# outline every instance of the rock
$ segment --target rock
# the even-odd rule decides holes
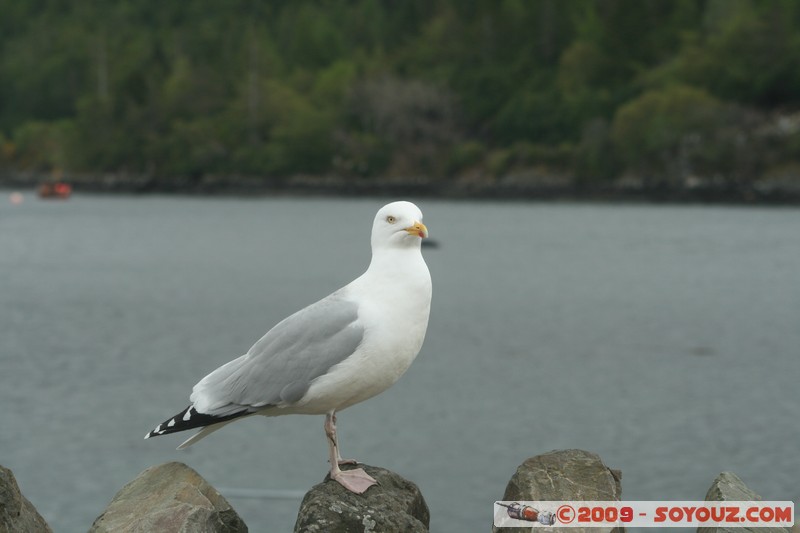
[[[532,457],[523,462],[508,482],[502,501],[564,501],[568,500],[591,501],[617,501],[621,499],[621,471],[608,468],[596,454],[581,450],[558,450]],[[493,528],[493,533],[520,533],[526,531],[543,531],[539,528],[524,529],[518,528]],[[589,528],[561,528],[555,527],[547,531],[560,530],[578,533]],[[624,528],[590,528],[595,533],[603,531],[623,532]]]
[[[366,472],[378,481],[379,485],[370,487],[364,494],[358,495],[350,492],[327,476],[323,482],[313,487],[306,494],[301,504],[294,530],[295,533],[325,532],[330,533],[380,532],[384,533],[401,532],[428,532],[430,516],[428,508],[419,489],[415,484],[388,470],[359,464]]]
[[[736,474],[729,472],[722,472],[715,479],[706,494],[705,501],[759,501],[763,498],[748,487],[744,483]],[[777,528],[773,527],[769,528],[741,527],[698,527],[697,533],[788,533],[790,530],[786,528]]]
[[[759,495],[747,487],[744,483],[736,474],[729,472],[721,472],[715,479],[706,494],[705,501],[741,501],[762,500]]]
[[[247,526],[224,498],[194,470],[180,462],[171,462],[146,469],[116,494],[107,508],[93,523],[89,533],[116,533],[157,531],[164,533],[207,533],[218,532],[231,533],[248,532]]]
[[[0,465],[0,533],[52,533],[52,530],[30,502],[21,493],[12,471]]]
[[[509,482],[504,495],[504,500],[568,500],[601,501],[621,500],[621,472],[608,468],[596,454],[580,450],[572,450],[559,450],[532,457],[523,462]]]

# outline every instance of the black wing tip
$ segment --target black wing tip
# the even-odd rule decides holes
[[[201,413],[196,410],[192,404],[185,409],[157,426],[153,430],[146,434],[145,439],[152,437],[164,435],[207,426],[226,421],[246,415],[250,413],[246,410],[223,416],[217,416]]]

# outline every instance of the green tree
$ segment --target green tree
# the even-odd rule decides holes
[[[612,127],[612,137],[616,151],[624,163],[631,169],[641,174],[647,186],[666,185],[683,185],[686,179],[694,173],[692,153],[695,145],[704,141],[708,135],[716,129],[725,117],[722,104],[712,96],[702,90],[685,86],[677,85],[659,90],[649,91],[620,107],[615,115]]]

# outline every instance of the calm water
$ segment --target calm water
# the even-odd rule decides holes
[[[582,448],[598,453],[609,466],[622,469],[625,499],[701,499],[719,471],[733,470],[766,499],[798,501],[800,422],[800,210],[788,209],[419,202],[438,248],[424,251],[435,283],[432,316],[424,349],[406,376],[388,392],[342,413],[338,421],[344,455],[393,470],[418,483],[431,509],[433,532],[488,531],[493,507],[517,465],[529,456],[561,448]],[[40,202],[28,195],[23,205],[11,206],[4,192],[0,204],[0,464],[13,469],[23,490],[57,532],[84,532],[118,489],[148,466],[176,459],[188,463],[218,488],[304,491],[322,479],[328,467],[322,416],[240,421],[185,452],[174,451],[184,434],[143,441],[144,432],[185,406],[192,385],[212,369],[243,352],[278,320],[347,283],[367,266],[370,221],[383,200],[225,199],[78,197],[63,203]],[[300,499],[248,499],[236,496],[229,498],[253,531],[291,531]]]

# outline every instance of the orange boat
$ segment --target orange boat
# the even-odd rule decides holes
[[[40,198],[53,199],[66,199],[70,197],[72,190],[71,184],[59,181],[57,182],[47,182],[40,185],[37,192]]]

